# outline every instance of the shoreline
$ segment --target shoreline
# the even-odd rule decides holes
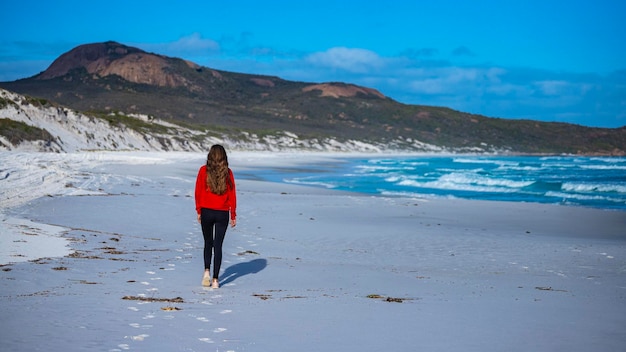
[[[0,212],[0,229],[3,233],[0,254],[0,265],[36,260],[45,257],[56,257],[70,255],[72,250],[69,242],[59,235],[72,230],[51,224],[33,222],[33,219],[23,218],[14,210],[45,197],[99,196],[107,194],[100,189],[93,189],[96,171],[111,162],[108,167],[123,174],[126,168],[151,167],[161,167],[186,165],[189,179],[195,179],[195,174],[204,157],[202,153],[174,152],[99,152],[85,156],[70,153],[70,162],[62,161],[66,155],[55,156],[56,162],[65,164],[57,168],[50,165],[54,172],[60,173],[60,177],[52,177],[57,186],[52,188],[49,182],[42,181],[43,189],[39,194],[33,192],[21,199],[10,201],[3,199],[3,208]],[[601,209],[583,206],[545,203],[510,202],[505,201],[434,198],[414,196],[371,194],[331,189],[319,186],[294,184],[286,182],[262,181],[241,177],[237,182],[260,182],[254,189],[290,189],[295,193],[308,194],[349,195],[367,197],[395,198],[435,204],[439,208],[450,207],[471,209],[480,208],[512,208],[525,212],[531,211],[539,215],[550,212],[556,216],[591,219],[595,217],[596,222],[612,224],[622,222],[626,227],[626,213],[618,209]],[[366,153],[350,153],[340,154],[325,152],[304,152],[272,153],[251,151],[245,152],[234,151],[230,157],[231,167],[244,173],[260,169],[269,170],[280,168],[305,167],[311,163],[319,163],[323,162],[340,163],[345,159],[381,155]],[[576,227],[565,222],[564,227],[576,237],[586,236],[581,232],[593,233],[593,221],[588,221]],[[596,238],[626,238],[626,232],[615,228]],[[43,239],[36,244],[23,238],[29,231]],[[556,223],[550,227],[554,233],[564,233]],[[30,156],[49,155],[49,153],[21,153]],[[506,215],[512,222],[516,222],[514,214]],[[152,171],[139,172],[145,176],[150,176]],[[521,229],[525,224],[517,221]],[[77,182],[77,175],[84,177]],[[66,181],[59,181],[64,177],[68,177]],[[92,171],[95,175],[86,175]],[[80,166],[72,165],[74,161]],[[59,184],[66,182],[65,187]]]

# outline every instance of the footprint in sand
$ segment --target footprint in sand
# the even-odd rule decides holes
[[[208,319],[204,317],[197,317],[196,320],[204,322],[209,322],[209,319]]]
[[[140,310],[136,307],[132,306],[127,308],[129,309],[129,310],[137,312],[138,311]]]
[[[567,277],[567,275],[562,272],[558,271],[551,270],[547,270],[547,272],[557,275],[561,277]]]
[[[208,343],[214,343],[214,341],[212,339],[208,338],[199,338],[200,341]]]
[[[212,331],[215,333],[219,333],[223,332],[227,330],[226,328],[217,328]]]
[[[223,310],[219,313],[222,314],[227,314],[232,313],[232,310],[230,310],[226,309],[228,310]]]

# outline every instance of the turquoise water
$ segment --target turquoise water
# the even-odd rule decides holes
[[[264,176],[273,181],[310,185],[377,195],[393,195],[433,198],[455,198],[523,202],[549,203],[610,209],[626,210],[626,158],[559,156],[550,157],[504,156],[412,156],[404,157],[340,158],[340,162],[323,165],[313,165],[309,168],[296,170],[280,170]]]

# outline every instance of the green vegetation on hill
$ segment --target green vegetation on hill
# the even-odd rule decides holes
[[[22,122],[16,121],[6,118],[0,118],[0,135],[6,138],[11,144],[16,145],[24,141],[31,141],[42,140],[46,142],[53,141],[54,137],[47,131],[36,127],[30,126]]]

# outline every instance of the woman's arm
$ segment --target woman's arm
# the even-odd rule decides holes
[[[236,223],[236,212],[237,202],[236,189],[234,176],[232,172],[233,171],[229,169],[229,173],[230,183],[232,186],[229,190],[229,204],[230,210],[231,226],[235,227]]]
[[[199,169],[196,181],[195,190],[195,199],[196,211],[199,217],[201,211],[200,208],[199,203],[200,205],[200,200],[202,197],[203,191],[205,191],[206,185],[206,168],[207,167],[203,166]]]

